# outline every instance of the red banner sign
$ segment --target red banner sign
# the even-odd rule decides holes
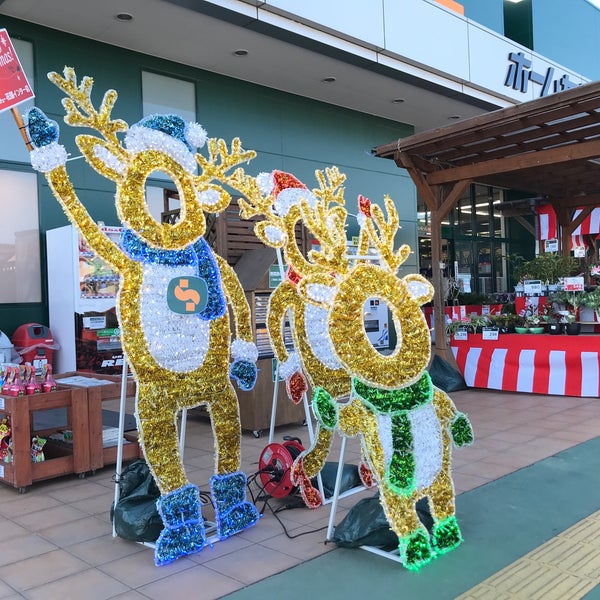
[[[28,82],[19,60],[6,29],[0,29],[0,113],[34,97],[33,91]]]

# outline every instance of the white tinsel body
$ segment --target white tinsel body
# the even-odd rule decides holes
[[[210,322],[200,319],[197,314],[180,314],[172,311],[167,304],[167,292],[170,281],[175,277],[188,276],[195,276],[196,272],[194,266],[181,266],[173,267],[164,265],[148,264],[144,268],[140,313],[143,330],[149,352],[159,365],[171,371],[183,373],[199,368],[203,363],[208,352],[209,342]]]

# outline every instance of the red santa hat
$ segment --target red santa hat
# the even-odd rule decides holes
[[[317,203],[317,199],[307,187],[292,174],[274,169],[270,174],[263,173],[257,177],[261,191],[266,194],[271,194],[274,199],[274,208],[276,213],[280,216],[285,216],[293,205],[299,204],[302,200],[306,201],[313,209]]]

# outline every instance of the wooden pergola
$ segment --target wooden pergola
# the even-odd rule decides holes
[[[471,118],[446,127],[435,129],[379,146],[375,150],[375,156],[394,160],[399,167],[407,170],[431,214],[432,283],[437,291],[441,290],[441,270],[435,267],[441,260],[441,223],[472,183],[517,190],[531,195],[540,204],[552,204],[562,229],[561,252],[569,253],[571,234],[600,202],[600,82],[594,82],[538,99]],[[436,352],[449,357],[446,341],[443,299],[439,293],[434,297],[434,324],[436,332]],[[573,220],[575,208],[584,210]]]

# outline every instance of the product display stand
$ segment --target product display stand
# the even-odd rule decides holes
[[[0,394],[0,414],[7,416],[10,420],[12,444],[12,461],[7,463],[0,462],[0,482],[10,485],[22,493],[35,482],[74,473],[83,478],[89,469],[88,397],[84,389],[69,389],[60,387],[56,391],[15,397]],[[41,414],[54,409],[66,410],[67,416],[64,426],[57,427],[50,424],[35,426],[33,413]],[[47,439],[43,449],[45,460],[38,462],[32,462],[31,449],[33,436],[40,436]],[[50,436],[58,430],[70,429],[72,433],[72,443],[56,441]]]

